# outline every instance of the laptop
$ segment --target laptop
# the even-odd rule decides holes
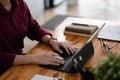
[[[75,69],[77,68],[74,66],[74,64],[79,63],[80,67],[83,68],[83,67],[92,56],[94,53],[94,48],[92,43],[92,39],[93,39],[100,29],[98,30],[92,34],[89,38],[84,44],[81,48],[75,48],[76,53],[74,54],[70,54],[70,55],[62,48],[61,48],[63,52],[63,54],[59,54],[60,56],[64,58],[65,62],[65,63],[59,66],[47,65],[41,65],[41,64],[38,66],[50,69],[52,69],[64,72],[71,73],[77,73],[80,71]]]

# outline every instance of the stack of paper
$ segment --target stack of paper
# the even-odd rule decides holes
[[[105,39],[110,40],[116,41],[120,41],[120,25],[105,25],[98,34],[97,38]]]
[[[41,75],[37,74],[34,76],[33,76],[31,80],[66,80],[63,78],[54,78]]]

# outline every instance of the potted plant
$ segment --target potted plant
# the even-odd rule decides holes
[[[102,60],[101,60],[95,68],[91,69],[91,71],[94,76],[96,80],[120,80],[120,55],[115,54],[117,53],[109,52],[109,54]]]

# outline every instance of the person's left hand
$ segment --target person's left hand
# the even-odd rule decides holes
[[[59,42],[55,40],[51,40],[50,43],[51,46],[57,51],[62,54],[63,53],[61,49],[59,48],[62,47],[66,50],[68,54],[72,53],[73,55],[75,52],[75,51],[73,47],[70,47],[74,44],[76,43],[74,42],[64,42],[66,41],[62,42]]]

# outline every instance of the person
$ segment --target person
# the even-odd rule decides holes
[[[57,59],[57,57],[61,57],[58,54],[51,51],[38,52],[37,55],[22,55],[22,49],[24,46],[23,40],[26,36],[32,40],[36,40],[40,42],[42,41],[43,42],[50,45],[56,50],[62,54],[62,50],[59,48],[62,47],[69,53],[71,52],[74,53],[74,50],[71,46],[70,48],[70,44],[66,42],[59,42],[55,39],[52,36],[52,34],[39,25],[36,20],[32,17],[30,12],[26,4],[23,0],[0,0],[0,73],[2,73],[6,70],[13,65],[30,64],[36,64],[51,65],[55,65],[57,66],[61,64],[64,64],[64,59]]]

